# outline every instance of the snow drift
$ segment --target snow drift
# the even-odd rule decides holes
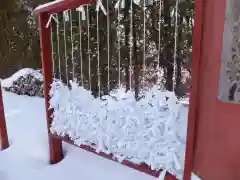
[[[1,81],[2,88],[13,93],[21,95],[38,96],[43,97],[43,77],[42,73],[38,70],[35,70],[30,68],[26,68],[19,71],[18,71],[10,77]]]

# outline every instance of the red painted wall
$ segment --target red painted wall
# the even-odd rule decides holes
[[[202,53],[200,61],[199,91],[198,109],[196,123],[194,147],[193,170],[194,172],[205,180],[240,180],[240,141],[238,140],[240,137],[240,105],[220,102],[217,98],[220,73],[220,67],[222,51],[222,44],[225,16],[225,0],[204,0],[204,8]]]

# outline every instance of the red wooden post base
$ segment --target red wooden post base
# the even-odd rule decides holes
[[[9,147],[9,143],[8,139],[7,130],[5,116],[3,102],[2,94],[1,83],[0,86],[0,131],[1,145],[1,149],[3,150]]]
[[[49,141],[50,157],[50,164],[55,164],[59,162],[64,158],[62,145],[62,141],[59,139],[57,139],[50,136],[52,135],[49,135]]]

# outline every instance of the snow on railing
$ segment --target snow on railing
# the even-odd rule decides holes
[[[37,7],[36,7],[34,11],[37,11],[41,9],[46,8],[46,7],[51,6],[57,3],[65,1],[63,0],[56,0],[51,2],[50,2],[40,5]]]
[[[101,98],[94,98],[89,90],[84,89],[71,81],[71,90],[59,82],[52,84],[51,97],[51,106],[54,110],[53,115],[53,123],[51,129],[52,133],[62,136],[68,136],[73,140],[76,145],[86,145],[93,146],[98,152],[111,153],[121,162],[126,159],[138,164],[145,163],[149,165],[153,171],[163,169],[182,179],[184,164],[185,140],[185,135],[179,135],[178,127],[187,125],[180,125],[187,122],[187,113],[182,111],[184,107],[179,103],[177,98],[173,92],[167,92],[160,91],[155,87],[146,93],[144,98],[137,102],[132,92],[125,93],[125,88],[118,89],[109,96],[105,96]]]

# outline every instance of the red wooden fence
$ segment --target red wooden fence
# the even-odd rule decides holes
[[[51,118],[52,110],[48,107],[50,106],[49,102],[50,98],[49,92],[51,87],[52,79],[52,67],[51,40],[51,35],[50,28],[47,28],[46,25],[49,19],[50,14],[62,12],[62,11],[79,7],[81,5],[86,4],[91,2],[91,0],[71,0],[67,1],[63,1],[48,5],[37,9],[34,13],[39,17],[40,35],[41,47],[42,63],[44,75],[44,79],[45,101],[47,121],[48,127],[50,155],[50,163],[52,164],[57,163],[63,159],[62,141],[69,142],[67,143],[74,144],[68,137],[62,137],[51,134],[50,128],[52,121],[52,116]],[[191,173],[192,169],[193,143],[195,120],[197,104],[196,98],[197,96],[197,84],[199,64],[198,62],[201,51],[200,50],[201,39],[202,29],[202,8],[203,10],[202,0],[195,0],[195,7],[196,11],[194,35],[193,50],[195,51],[193,54],[193,72],[193,76],[196,81],[197,82],[192,84],[191,94],[191,98],[190,103],[194,105],[190,108],[189,117],[190,122],[188,125],[187,151],[184,180],[190,180]],[[149,166],[145,165],[136,165],[128,161],[123,161],[122,165],[123,164],[156,177],[160,174],[158,173],[160,172],[152,171]],[[109,159],[112,159],[113,156],[102,153],[97,153],[93,148],[86,146],[79,147]],[[176,179],[174,176],[168,175],[165,179]]]

